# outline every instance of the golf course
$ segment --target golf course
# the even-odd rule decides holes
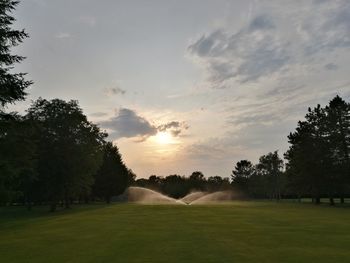
[[[55,213],[47,213],[47,207],[35,207],[31,212],[22,207],[0,207],[0,248],[1,262],[206,262],[350,262],[350,209],[344,206],[332,207],[325,205],[316,206],[308,203],[254,201],[233,201],[218,204],[184,205],[146,205],[126,203],[103,204],[75,206],[73,209],[59,210]]]

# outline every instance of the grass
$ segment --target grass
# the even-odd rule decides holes
[[[59,211],[53,214],[47,212],[46,208],[35,208],[31,213],[20,207],[0,208],[0,262],[119,262],[123,263],[136,262],[206,262],[343,262],[350,262],[350,208],[322,206],[318,207],[310,204],[259,202],[234,202],[225,204],[193,206],[172,205],[142,205],[130,204],[96,205],[77,207],[67,211]]]

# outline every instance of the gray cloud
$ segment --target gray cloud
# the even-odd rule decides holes
[[[324,68],[328,70],[337,70],[338,68],[339,67],[335,64],[333,63],[329,63],[325,65]]]
[[[124,95],[126,92],[127,91],[119,87],[115,87],[111,88],[108,88],[104,90],[105,94],[110,95],[119,95],[117,94]]]
[[[109,134],[111,138],[116,139],[124,137],[129,138],[134,137],[147,138],[157,133],[157,128],[144,118],[136,114],[136,112],[132,110],[124,108],[121,108],[114,117],[106,121],[100,123],[102,127],[108,128],[113,131]]]
[[[249,27],[250,30],[258,30],[273,29],[275,28],[275,24],[273,22],[271,17],[267,15],[259,15],[254,18],[250,24]]]
[[[165,124],[158,126],[158,131],[167,131],[171,133],[173,135],[171,136],[177,137],[184,131],[182,130],[186,130],[190,127],[184,122],[174,121],[172,121]]]

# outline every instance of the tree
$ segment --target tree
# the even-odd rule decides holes
[[[110,203],[112,197],[123,193],[128,185],[130,184],[130,179],[131,171],[127,169],[126,165],[125,165],[119,152],[118,147],[113,145],[110,141],[103,145],[103,160],[101,165],[96,174],[95,178],[95,182],[93,186],[93,192],[96,196],[104,199],[108,203]]]
[[[227,190],[231,188],[229,178],[227,177],[224,178],[220,176],[209,176],[207,180],[207,190],[211,192],[222,190]]]
[[[202,191],[205,190],[205,185],[206,181],[203,173],[199,171],[194,171],[190,176],[188,180],[189,182],[189,186],[191,190],[198,190]]]
[[[11,27],[15,19],[11,14],[11,13],[19,2],[11,0],[0,0],[0,114],[3,115],[3,108],[6,104],[14,102],[18,100],[23,100],[26,94],[25,89],[33,82],[25,80],[25,73],[16,73],[10,72],[14,64],[22,61],[24,57],[18,55],[14,55],[10,53],[11,48],[22,42],[24,38],[28,37],[27,33],[23,30],[13,30]]]
[[[10,51],[12,47],[16,46],[24,40],[28,35],[22,30],[13,30],[11,27],[15,19],[11,14],[19,1],[4,0],[0,0],[0,202],[6,203],[22,193],[18,190],[20,178],[29,173],[34,164],[31,161],[34,154],[32,144],[28,139],[27,135],[30,134],[30,127],[27,126],[19,115],[15,113],[5,113],[4,109],[7,103],[13,103],[18,100],[23,100],[25,96],[25,89],[33,82],[24,80],[25,73],[12,73],[13,64],[23,61],[24,57],[17,55],[12,55]]]
[[[329,139],[329,145],[331,149],[332,168],[334,192],[341,197],[341,203],[344,203],[344,197],[345,193],[349,190],[350,176],[350,160],[349,156],[350,146],[350,104],[346,103],[342,98],[337,95],[336,97],[331,100],[326,108],[327,116],[327,120]]]
[[[271,152],[266,155],[264,155],[259,158],[259,162],[257,166],[257,173],[264,178],[265,178],[267,195],[271,198],[274,198],[278,200],[281,198],[281,194],[283,187],[283,178],[282,180],[283,172],[283,160],[278,156],[278,151],[274,151],[273,153]]]
[[[242,191],[246,193],[248,192],[248,188],[249,180],[254,173],[254,167],[252,163],[250,161],[246,160],[242,160],[238,162],[237,162],[235,167],[233,171],[232,172],[231,177],[233,185],[235,186]]]
[[[38,141],[38,184],[37,188],[42,190],[42,198],[50,201],[51,205],[51,211],[54,211],[59,201],[63,200],[66,208],[68,208],[71,200],[80,196],[89,194],[91,186],[93,183],[93,176],[101,164],[102,148],[106,134],[101,132],[97,126],[89,122],[78,105],[77,101],[71,101],[67,102],[62,100],[56,99],[50,101],[40,98],[31,105],[27,112],[26,119],[35,123],[37,127]]]
[[[187,181],[186,178],[176,174],[174,175],[170,175],[166,177],[163,179],[162,188],[162,192],[167,195],[174,198],[180,198],[184,196],[189,193],[189,189],[187,185]]]
[[[2,120],[3,127],[6,127],[6,131],[0,135],[0,203],[5,204],[17,200],[22,199],[23,202],[27,202],[29,197],[30,187],[31,182],[36,178],[36,146],[34,138],[34,129],[30,123],[17,114],[11,114]]]

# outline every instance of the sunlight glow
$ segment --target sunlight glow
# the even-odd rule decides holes
[[[155,137],[157,143],[162,144],[169,144],[173,143],[173,138],[171,134],[167,132],[158,132]]]

